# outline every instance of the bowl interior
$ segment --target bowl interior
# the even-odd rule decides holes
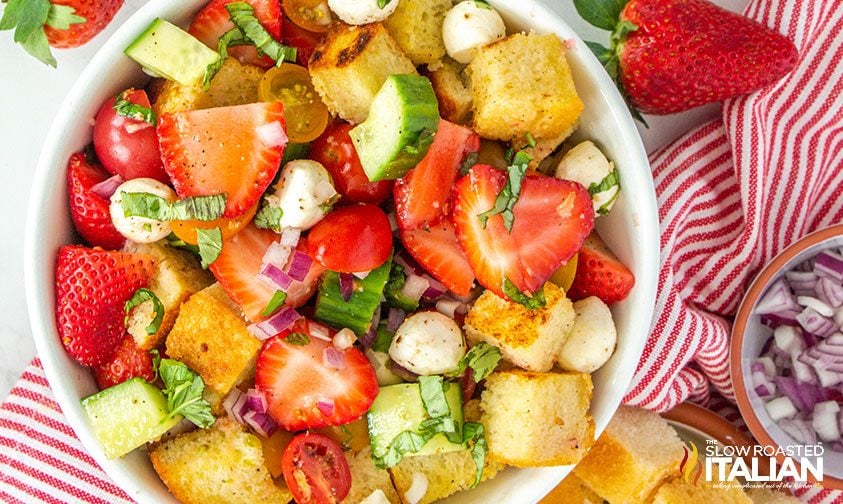
[[[770,286],[788,271],[826,249],[843,247],[843,226],[836,226],[807,236],[784,251],[764,269],[751,287],[740,309],[733,335],[734,342],[732,352],[739,351],[739,369],[735,370],[735,360],[732,361],[732,377],[741,374],[735,385],[742,416],[746,419],[752,433],[762,444],[785,447],[801,445],[779,427],[768,414],[763,401],[753,390],[750,367],[752,360],[759,356],[766,342],[772,337],[773,331],[761,323],[760,316],[754,313],[756,305]],[[823,455],[823,468],[826,475],[838,480],[843,480],[843,454],[826,449]],[[843,481],[834,482],[826,481],[826,483],[836,484],[843,488]],[[734,348],[735,343],[739,344],[739,348]]]
[[[65,415],[88,451],[106,471],[132,498],[143,503],[175,502],[153,470],[145,453],[135,452],[119,460],[106,460],[92,432],[78,400],[97,390],[90,373],[67,357],[59,341],[54,318],[54,260],[59,246],[75,241],[66,202],[65,169],[69,156],[90,142],[90,128],[80,126],[93,118],[102,101],[131,85],[137,85],[149,78],[122,52],[157,16],[184,25],[207,0],[152,0],[135,14],[110,38],[83,72],[60,109],[48,135],[36,174],[29,205],[25,249],[25,275],[28,307],[35,340],[45,371]],[[658,226],[654,189],[645,151],[625,105],[609,77],[576,34],[555,14],[534,1],[492,0],[512,30],[535,30],[575,41],[569,57],[579,94],[586,104],[577,137],[594,139],[618,165],[624,189],[610,216],[599,218],[597,228],[614,251],[635,273],[636,284],[628,299],[612,307],[619,335],[618,348],[610,361],[593,376],[595,388],[591,409],[599,435],[609,421],[629,385],[649,331],[655,296],[658,254]],[[477,489],[455,495],[446,502],[456,503],[486,501],[521,503],[537,501],[558,483],[571,466],[522,470],[510,469]]]

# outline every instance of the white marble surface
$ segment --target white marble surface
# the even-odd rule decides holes
[[[24,210],[27,205],[33,171],[54,113],[78,75],[98,48],[145,0],[126,0],[125,4],[109,27],[84,47],[70,50],[53,50],[58,62],[57,70],[45,66],[14,45],[11,32],[0,32],[0,148],[0,217],[0,234],[2,241],[0,252],[0,360],[0,398],[5,397],[35,353],[26,311],[23,288],[23,258]],[[709,118],[716,116],[719,107],[709,106],[679,115],[658,118],[648,117],[650,129],[640,128],[646,146],[649,152],[661,146]],[[608,39],[606,33],[590,27],[579,19],[570,0],[545,0],[586,40]],[[749,0],[715,0],[719,4],[734,10],[742,9]],[[64,184],[65,180],[55,180],[59,184]]]

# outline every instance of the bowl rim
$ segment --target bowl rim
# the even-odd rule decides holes
[[[743,355],[742,349],[745,332],[752,314],[752,310],[761,294],[771,281],[788,262],[802,252],[813,246],[835,237],[843,235],[843,224],[838,224],[817,230],[806,235],[784,249],[769,262],[759,273],[750,285],[738,309],[732,329],[730,347],[730,372],[733,382],[735,397],[739,411],[752,434],[759,444],[765,447],[777,448],[779,446],[763,426],[750,401],[746,383],[743,377]],[[808,473],[809,482],[820,483],[825,489],[843,490],[843,479],[823,474],[823,480],[818,482]],[[780,454],[776,456],[779,463],[784,462],[784,455]]]
[[[654,315],[659,259],[659,223],[654,184],[645,148],[624,100],[596,58],[562,16],[552,11],[540,0],[490,0],[493,5],[514,14],[520,23],[541,22],[539,30],[573,40],[578,50],[575,58],[606,104],[605,114],[611,119],[616,137],[624,155],[625,176],[635,179],[635,201],[628,206],[633,212],[634,230],[631,234],[640,245],[632,246],[643,255],[637,261],[636,281],[638,293],[637,308],[629,312],[629,339],[624,360],[608,381],[615,388],[628,389],[645,346]],[[45,232],[37,227],[55,217],[44,209],[50,186],[56,183],[54,175],[66,165],[66,159],[59,159],[60,149],[43,148],[34,176],[27,212],[24,243],[24,269],[27,309],[37,349],[46,375],[63,413],[88,453],[120,488],[138,502],[156,502],[154,492],[145,486],[135,473],[105,458],[79,406],[79,395],[65,384],[67,377],[62,375],[62,356],[57,353],[54,304],[44,285],[46,280],[53,286],[53,268],[46,268],[38,253]],[[125,47],[156,17],[175,17],[186,10],[183,3],[174,4],[171,0],[151,0],[130,16],[101,47],[82,72],[61,104],[43,144],[49,146],[61,141],[68,127],[78,121],[77,102],[83,101],[92,82],[102,74],[96,71],[114,68],[111,58],[117,53],[116,46]],[[529,490],[522,489],[519,498],[539,501],[571,470],[572,466],[542,468],[531,482]],[[610,411],[615,411],[623,400],[624,392],[612,396],[603,403]],[[595,437],[603,431],[612,415],[595,419]]]

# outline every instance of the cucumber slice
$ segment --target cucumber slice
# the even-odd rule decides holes
[[[219,54],[182,29],[158,17],[137,39],[125,49],[124,53],[147,69],[169,80],[175,81],[184,85],[197,85],[202,83],[207,67],[219,59]]]
[[[372,455],[376,457],[383,456],[392,440],[401,433],[408,430],[416,430],[421,422],[429,418],[422,401],[419,385],[415,383],[406,383],[381,388],[367,415]],[[444,434],[437,434],[417,453],[406,453],[405,456],[429,455],[465,450],[465,445],[450,442]],[[445,393],[445,397],[458,430],[462,430],[463,416],[461,389],[457,383],[450,383]]]
[[[181,421],[183,416],[178,415],[168,418],[167,400],[159,389],[141,378],[134,378],[82,399],[82,405],[88,416],[96,436],[102,445],[106,456],[111,459],[123,456],[138,447],[159,437]]]
[[[332,271],[327,271],[323,274],[319,289],[314,312],[314,318],[336,328],[349,328],[359,336],[363,335],[368,331],[376,309],[380,304],[381,297],[388,278],[392,261],[391,257],[384,264],[369,273],[364,279],[354,278],[354,290],[348,301],[344,300],[341,293],[339,281],[340,274]]]
[[[365,172],[370,181],[376,181],[401,178],[425,156],[433,140],[440,118],[438,108],[438,102],[430,81],[425,77],[409,74],[398,74],[389,76],[374,98],[367,119],[349,132]]]

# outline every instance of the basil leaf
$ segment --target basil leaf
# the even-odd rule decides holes
[[[508,167],[508,179],[507,183],[497,196],[493,208],[478,215],[484,229],[489,218],[495,215],[501,215],[507,232],[511,232],[514,222],[514,214],[513,210],[518,201],[520,194],[522,182],[527,170],[531,157],[523,151],[519,151],[513,158],[513,164]]]
[[[179,200],[173,202],[154,194],[142,192],[122,192],[121,207],[126,217],[138,216],[163,222],[177,220],[193,220],[210,221],[218,219],[222,216],[225,210],[226,198],[223,194],[190,197]]]
[[[215,420],[211,412],[210,404],[203,397],[205,385],[201,377],[181,362],[171,359],[161,359],[157,368],[160,377],[164,384],[162,391],[167,398],[168,413],[167,418],[171,418],[176,415],[181,415],[199,427],[204,428],[211,426]]]
[[[265,201],[261,209],[255,216],[254,222],[256,227],[266,229],[270,229],[279,233],[281,232],[281,226],[280,222],[283,215],[283,210],[279,207],[273,206]]]
[[[615,186],[619,186],[619,177],[617,169],[613,169],[610,173],[603,178],[599,183],[592,183],[588,188],[589,195],[593,196],[600,193],[608,190]]]
[[[418,381],[422,401],[428,415],[433,419],[450,415],[450,409],[444,394],[444,385],[442,376],[419,376]]]
[[[287,297],[287,293],[281,290],[276,290],[272,297],[265,308],[261,313],[261,317],[268,317],[280,308],[285,302]]]
[[[383,9],[393,0],[378,0],[377,3],[379,9]]]
[[[460,169],[460,173],[463,175],[467,175],[471,168],[477,164],[479,160],[479,154],[476,152],[472,152],[467,155],[461,164]]]
[[[495,370],[501,358],[501,353],[500,349],[485,342],[479,342],[471,348],[461,360],[457,370],[448,374],[451,376],[459,376],[463,374],[467,368],[471,368],[473,374],[472,378],[477,382],[484,379]]]
[[[380,352],[388,354],[394,334],[387,329],[385,324],[382,323],[377,327],[375,339],[371,347],[373,351]]]
[[[578,13],[585,21],[594,26],[602,29],[610,31],[614,30],[616,25],[619,21],[620,15],[628,0],[574,0],[574,5]]]
[[[113,108],[118,115],[136,120],[145,122],[155,126],[157,123],[157,116],[152,109],[144,106],[133,103],[126,98],[128,91],[122,91],[117,97],[113,106]]]
[[[169,245],[178,248],[186,250],[194,254],[199,255],[199,250],[197,246],[186,242],[173,233],[171,232],[166,238]]]
[[[487,445],[485,435],[485,430],[482,424],[474,422],[466,422],[463,426],[463,442],[473,442],[470,454],[476,468],[476,475],[472,488],[476,487],[481,482],[487,453]]]
[[[205,72],[203,82],[203,88],[207,91],[210,87],[211,79],[221,70],[228,55],[228,48],[231,47],[245,45],[251,45],[251,43],[238,28],[233,28],[225,33],[218,39],[217,50],[219,57],[217,60],[207,66]]]
[[[535,139],[532,135],[531,133],[527,132],[525,135],[525,139],[527,143],[527,147],[531,147],[532,148],[536,147],[537,143]]]
[[[260,55],[266,55],[276,61],[276,66],[280,66],[285,61],[295,62],[297,54],[296,48],[283,45],[274,39],[255,17],[254,10],[248,3],[240,1],[227,4],[225,7],[233,24],[242,32],[243,36],[254,44]]]
[[[546,305],[546,301],[543,290],[543,287],[535,292],[532,297],[526,295],[519,290],[511,281],[508,277],[505,277],[502,287],[504,294],[513,301],[523,305],[527,308],[532,310],[541,308]]]
[[[134,294],[131,299],[126,302],[124,306],[124,310],[126,314],[124,321],[124,325],[128,326],[129,316],[131,310],[135,307],[147,301],[151,301],[155,315],[152,321],[145,327],[145,332],[150,335],[156,333],[160,327],[165,313],[165,309],[163,304],[153,291],[146,288],[140,288]]]
[[[201,265],[203,269],[207,269],[219,256],[222,250],[222,235],[219,228],[206,229],[196,228],[197,243],[201,260]]]
[[[299,332],[292,332],[284,338],[286,342],[292,345],[301,346],[307,345],[311,342],[310,338],[306,334]]]
[[[492,6],[485,0],[474,0],[475,3],[478,8],[486,9],[489,10],[493,10]]]

